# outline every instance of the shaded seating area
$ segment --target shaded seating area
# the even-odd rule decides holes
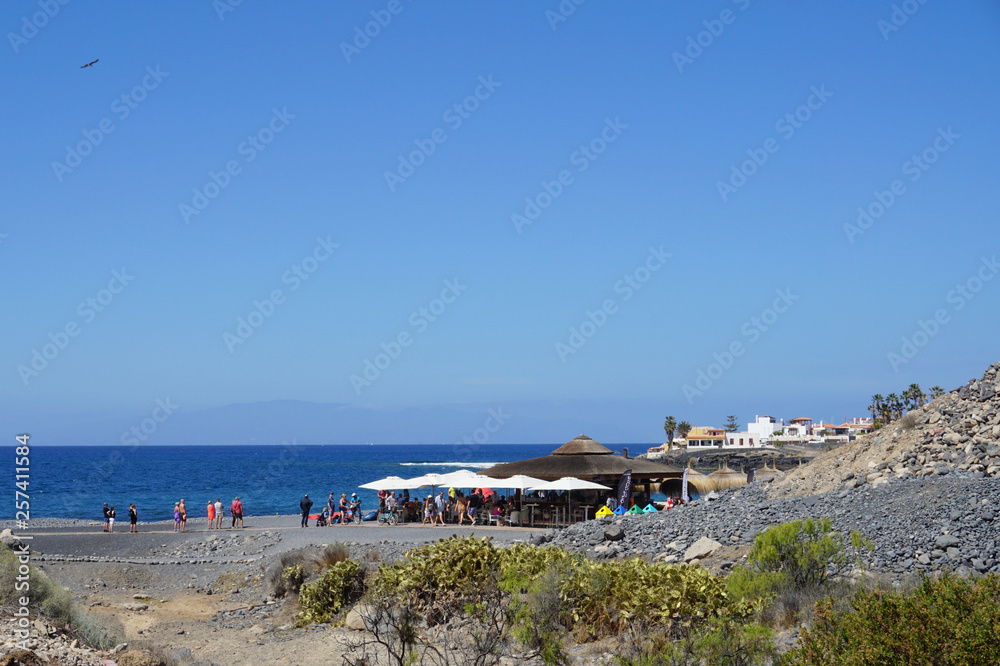
[[[619,455],[583,433],[554,450],[551,455],[498,465],[483,470],[483,474],[499,478],[517,475],[527,475],[550,482],[569,477],[602,485],[610,490],[584,490],[572,491],[572,509],[565,508],[566,501],[561,495],[558,502],[553,502],[547,497],[543,498],[534,493],[523,498],[525,508],[530,507],[536,526],[565,524],[594,518],[601,509],[606,508],[604,501],[616,487],[625,471],[632,471],[632,497],[645,498],[639,510],[649,504],[648,498],[661,483],[679,483],[683,475],[682,469],[647,459],[628,458],[627,454]],[[522,514],[521,519],[526,524],[530,524],[530,516]],[[559,513],[561,503],[563,514]]]
[[[646,513],[652,489],[667,481],[679,481],[684,470],[654,461],[628,458],[627,453],[619,455],[583,434],[559,447],[548,456],[497,465],[477,473],[465,469],[445,474],[430,474],[410,479],[391,477],[360,485],[364,488],[389,491],[430,489],[430,495],[437,497],[439,489],[448,492],[443,513],[446,523],[468,524],[467,509],[473,495],[479,504],[476,524],[502,526],[559,527],[605,515],[611,510],[604,503],[613,494],[624,472],[630,471],[632,480],[631,498],[637,498],[634,507],[632,501],[614,512],[620,516],[630,509],[633,514]],[[427,497],[421,490],[414,501],[396,508],[399,522],[421,521],[423,511],[419,497]],[[500,497],[493,488],[514,491]],[[462,492],[471,489],[468,498]],[[455,497],[449,497],[454,489]]]

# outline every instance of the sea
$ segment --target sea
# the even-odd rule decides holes
[[[115,506],[119,518],[126,516],[129,504],[136,504],[140,521],[172,520],[174,503],[184,498],[190,518],[205,517],[208,502],[220,497],[226,508],[239,495],[246,515],[299,514],[299,501],[307,493],[319,508],[326,502],[329,493],[358,493],[364,507],[377,508],[377,492],[358,488],[362,484],[389,476],[409,478],[431,473],[446,473],[461,469],[480,470],[496,464],[549,455],[559,444],[483,445],[284,445],[236,446],[157,446],[123,447],[91,446],[35,446],[30,449],[27,492],[31,518],[67,518],[101,520],[103,503]],[[634,455],[645,451],[649,444],[606,445],[616,453],[628,448]],[[0,503],[0,520],[15,520],[14,501]],[[14,447],[4,447],[9,466],[13,473]],[[11,498],[19,490],[11,485]]]

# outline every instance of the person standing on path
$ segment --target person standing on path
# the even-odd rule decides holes
[[[309,498],[307,493],[300,502],[300,507],[302,514],[301,527],[308,527],[309,512],[314,503]]]
[[[244,528],[243,521],[243,508],[239,496],[236,496],[231,506],[232,524],[232,528],[235,528],[238,521],[240,529]]]
[[[438,495],[435,500],[436,510],[435,519],[441,526],[445,526],[444,518],[445,506],[444,491],[439,491]]]
[[[348,504],[347,500],[346,493],[342,493],[339,503],[340,513],[340,525],[347,525]]]
[[[215,505],[210,499],[207,506],[208,525],[208,529],[211,530],[215,528]]]
[[[185,500],[182,498],[179,503],[181,518],[180,531],[185,533],[186,529],[186,525],[187,513],[186,509]]]
[[[113,534],[113,530],[115,518],[115,509],[112,505],[109,510],[109,519],[108,523],[109,527],[108,532]]]
[[[108,533],[109,511],[109,505],[105,502],[103,506],[103,531]]]
[[[336,511],[337,504],[333,491],[329,493],[328,501],[326,506],[327,514],[328,521],[327,526],[333,526],[333,515]]]
[[[217,498],[214,505],[215,511],[216,529],[222,529],[222,521],[225,515],[224,511],[224,507],[221,501],[221,498]]]
[[[174,532],[180,532],[180,525],[181,517],[179,503],[175,503],[174,512]]]
[[[432,496],[427,495],[423,503],[423,518],[422,525],[426,525],[429,519],[432,528],[435,524],[434,512],[436,507]]]
[[[137,512],[136,507],[134,503],[131,503],[129,509],[130,533],[137,533]]]

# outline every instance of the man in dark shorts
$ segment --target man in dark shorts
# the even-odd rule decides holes
[[[109,507],[108,503],[104,503],[103,510],[103,531],[108,532],[110,513]]]
[[[300,507],[302,514],[301,527],[308,527],[308,523],[309,513],[313,504],[307,493],[300,502]]]
[[[332,526],[333,522],[332,518],[333,514],[337,512],[337,502],[334,496],[333,492],[329,493],[328,501],[326,507],[329,520],[328,526]]]
[[[473,525],[474,525],[477,519],[478,510],[482,507],[482,498],[477,488],[469,498],[468,514]]]
[[[232,528],[235,528],[238,521],[240,529],[244,527],[243,522],[243,507],[239,497],[236,496],[231,506]]]

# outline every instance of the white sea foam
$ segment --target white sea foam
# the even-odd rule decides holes
[[[476,468],[486,468],[502,464],[497,462],[404,462],[399,464],[402,466],[428,466],[451,467]]]

